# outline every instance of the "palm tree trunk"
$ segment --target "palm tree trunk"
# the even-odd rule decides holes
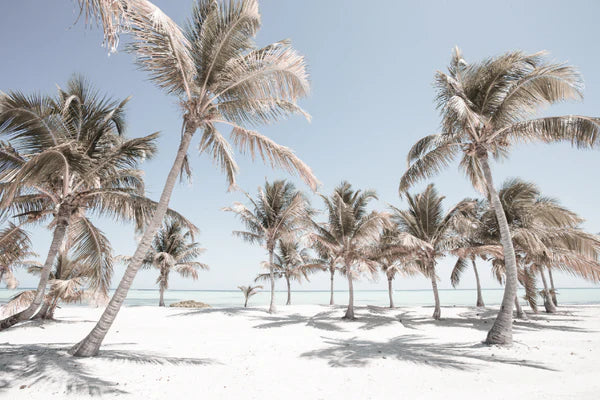
[[[291,293],[290,284],[290,280],[288,276],[286,276],[287,290],[287,300],[286,305],[291,305]]]
[[[528,320],[528,318],[526,314],[522,308],[520,304],[518,296],[515,296],[515,300],[516,317],[517,319]]]
[[[390,277],[388,277],[388,291],[390,304],[389,308],[393,309],[394,307],[395,309],[393,297],[392,280],[394,280]]]
[[[349,291],[349,296],[348,307],[345,315],[342,319],[349,319],[353,320],[356,319],[354,313],[354,303],[353,282],[351,272],[348,266],[346,266],[347,275],[348,279]]]
[[[97,324],[87,336],[69,351],[76,356],[88,357],[97,355],[99,349],[103,340],[114,321],[127,295],[129,289],[145,257],[157,230],[162,223],[167,210],[171,195],[180,173],[193,135],[198,126],[186,124],[176,157],[167,177],[158,205],[150,222],[131,260],[119,285]]]
[[[330,269],[330,305],[334,305],[334,281],[335,267],[331,266]]]
[[[65,238],[71,211],[70,207],[64,207],[60,206],[56,220],[57,223],[53,233],[53,237],[48,254],[41,272],[40,280],[33,301],[28,308],[5,319],[0,322],[0,331],[8,328],[19,322],[27,320],[34,315],[44,300],[46,287],[48,282],[51,270],[59,250]]]
[[[477,292],[477,299],[476,306],[479,307],[485,307],[484,300],[483,302],[480,280],[477,268],[476,263],[474,259],[472,259],[473,270],[474,270],[476,280]]]
[[[273,248],[269,249],[269,271],[270,275],[271,293],[270,303],[269,310],[268,312],[271,314],[276,313],[275,298],[275,286],[274,271],[272,266],[273,264],[274,252]]]
[[[539,271],[541,276],[544,288],[544,306],[547,313],[554,313],[556,312],[556,308],[551,297],[547,281],[545,275],[544,271],[544,267],[540,267],[540,271]]]
[[[517,272],[516,259],[509,226],[499,197],[495,188],[488,160],[487,153],[479,157],[484,174],[490,202],[493,207],[499,227],[501,243],[503,247],[506,275],[506,283],[503,298],[499,312],[493,325],[488,333],[485,343],[492,344],[508,345],[512,344],[512,315],[515,297],[517,294]]]
[[[43,303],[41,307],[38,311],[38,312],[31,318],[35,320],[38,319],[45,319],[45,317],[50,307],[50,302],[52,301],[48,298],[46,298]]]
[[[165,307],[164,298],[164,285],[161,284],[159,288],[160,292],[159,299],[159,307]]]
[[[559,306],[558,305],[556,294],[556,291],[553,279],[552,271],[551,268],[548,268],[549,280],[550,280],[551,294],[552,300],[555,306]]]
[[[246,295],[245,300],[244,306],[246,309],[248,301],[248,296],[247,297]]]
[[[441,317],[441,309],[439,296],[436,278],[435,273],[436,272],[432,271],[431,278],[432,286],[434,295],[435,305],[434,312],[432,317],[436,320],[439,320]]]
[[[58,297],[55,297],[49,308],[45,314],[42,318],[45,319],[53,320],[54,318],[54,313],[57,307],[57,306],[59,299]]]

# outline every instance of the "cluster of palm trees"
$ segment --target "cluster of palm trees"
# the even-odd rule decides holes
[[[28,95],[16,91],[0,94],[0,209],[3,220],[14,219],[0,233],[1,277],[13,285],[12,266],[27,264],[31,246],[22,227],[43,224],[52,230],[52,242],[42,265],[28,265],[40,274],[38,289],[29,294],[25,309],[0,322],[0,330],[35,316],[51,316],[57,302],[81,298],[85,294],[95,298],[107,297],[114,261],[108,238],[92,222],[100,216],[133,223],[142,234],[133,256],[120,258],[128,264],[123,277],[95,327],[71,352],[77,356],[95,356],[123,303],[139,268],[152,265],[159,270],[158,285],[165,290],[171,269],[193,278],[205,265],[194,261],[200,251],[193,239],[194,225],[167,207],[177,179],[191,171],[187,150],[198,132],[200,153],[208,155],[225,174],[230,188],[236,188],[237,167],[232,147],[297,175],[315,191],[318,183],[310,168],[289,149],[256,132],[254,127],[297,114],[310,118],[297,104],[310,90],[305,60],[286,39],[260,48],[252,40],[261,26],[257,0],[220,1],[196,0],[187,24],[182,28],[148,0],[79,0],[81,14],[90,23],[98,22],[103,28],[107,46],[116,51],[120,34],[126,34],[127,50],[157,86],[176,98],[182,117],[180,142],[158,202],[146,198],[139,164],[156,153],[156,134],[127,140],[124,135],[126,99],[120,102],[98,94],[83,79],[75,77],[54,96]],[[511,344],[513,311],[519,282],[526,288],[528,302],[535,307],[535,279],[538,274],[544,284],[543,295],[549,311],[557,304],[545,278],[555,267],[598,281],[598,237],[581,231],[581,218],[541,195],[534,185],[515,181],[496,191],[489,160],[505,158],[513,144],[521,142],[568,142],[580,148],[599,145],[600,119],[576,115],[530,119],[541,106],[582,97],[581,78],[573,67],[549,62],[544,53],[511,52],[470,65],[456,48],[447,72],[436,74],[437,102],[442,118],[440,133],[418,140],[408,154],[409,165],[400,182],[400,196],[409,203],[406,209],[391,207],[385,213],[368,209],[376,193],[355,189],[345,181],[329,196],[322,196],[326,216],[321,222],[301,191],[286,181],[267,182],[255,198],[248,196],[250,207],[238,203],[226,209],[238,215],[247,228],[235,235],[266,247],[268,273],[259,276],[271,282],[271,312],[275,312],[274,279],[298,280],[322,268],[330,273],[332,288],[336,270],[347,278],[350,296],[345,318],[354,319],[353,282],[362,275],[385,271],[390,292],[395,275],[421,273],[431,280],[436,305],[433,318],[440,318],[436,263],[447,253],[459,257],[451,278],[455,284],[470,260],[477,275],[476,258],[492,261],[494,273],[506,285],[501,308],[486,341],[491,344]],[[419,194],[407,193],[414,184],[443,170],[459,157],[461,168],[484,199],[465,199],[444,213],[442,198],[431,184]],[[229,127],[231,143],[220,132]],[[242,288],[248,298],[257,288]],[[52,284],[48,297],[46,291],[50,279]]]
[[[233,232],[248,242],[262,244],[267,249],[269,261],[262,264],[270,271],[258,275],[257,280],[271,280],[271,305],[269,312],[274,312],[275,278],[285,277],[287,281],[288,303],[290,305],[290,278],[321,270],[330,272],[332,282],[336,271],[348,279],[349,299],[345,319],[355,319],[353,282],[363,275],[375,279],[380,269],[387,278],[390,302],[390,308],[394,308],[392,281],[397,276],[423,275],[431,281],[435,305],[433,319],[441,319],[441,307],[437,284],[440,278],[435,267],[441,258],[456,255],[457,260],[450,277],[453,286],[458,285],[463,271],[471,264],[475,274],[477,286],[476,306],[484,307],[476,258],[490,263],[492,273],[500,283],[505,283],[507,274],[499,227],[492,204],[488,199],[464,199],[445,212],[442,203],[444,199],[430,183],[423,192],[416,194],[405,193],[407,208],[403,209],[390,205],[387,212],[367,211],[369,201],[377,198],[374,191],[354,190],[348,182],[342,182],[329,197],[321,195],[325,206],[326,222],[316,222],[315,216],[321,214],[311,208],[305,196],[290,183],[280,180],[259,188],[256,200],[249,196],[250,208],[238,203],[224,210],[234,212],[249,230]],[[545,286],[541,292],[547,313],[556,312],[556,292],[554,286],[548,286],[544,273],[557,269],[594,282],[600,282],[600,236],[584,232],[580,226],[584,220],[554,200],[543,196],[534,184],[515,179],[506,182],[498,193],[509,225],[518,263],[518,280],[525,290],[525,298],[533,311],[537,312],[537,275]],[[515,294],[518,318],[527,318]],[[334,305],[332,284],[330,305]],[[244,286],[241,291],[251,290]]]

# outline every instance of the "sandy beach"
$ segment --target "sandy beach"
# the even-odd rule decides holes
[[[8,399],[43,399],[109,397],[156,399],[162,398],[259,399],[275,398],[336,399],[445,398],[460,394],[461,398],[505,399],[510,397],[533,399],[597,399],[600,383],[596,378],[600,356],[600,306],[563,306],[556,315],[543,314],[530,315],[530,322],[516,322],[513,348],[488,347],[481,344],[497,310],[493,308],[444,307],[442,321],[432,321],[430,307],[397,308],[359,307],[356,322],[341,321],[344,307],[306,306],[281,306],[276,315],[270,315],[262,308],[179,309],[152,307],[125,307],[119,315],[98,357],[86,359],[73,358],[66,353],[69,346],[87,334],[102,310],[84,307],[65,307],[57,311],[57,321],[29,322],[0,334],[0,397]]]

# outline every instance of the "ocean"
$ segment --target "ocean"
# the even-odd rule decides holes
[[[244,297],[240,290],[168,290],[165,294],[165,302],[168,304],[184,300],[194,300],[203,302],[215,307],[233,307],[243,305]],[[557,288],[558,304],[600,304],[600,288]],[[433,305],[433,294],[431,290],[395,290],[394,295],[395,306]],[[476,301],[476,291],[472,289],[441,289],[439,293],[442,306],[467,306],[474,305]],[[131,289],[128,294],[125,304],[129,306],[158,305],[159,292],[155,289]],[[355,292],[355,305],[389,306],[388,294],[386,290],[360,290]],[[329,291],[291,291],[292,304],[329,304]],[[483,289],[482,293],[485,305],[495,305],[500,304],[504,289]],[[267,305],[269,301],[269,291],[262,291],[250,298],[249,305]],[[6,303],[10,298],[24,289],[12,290],[0,289],[0,304]],[[348,297],[348,291],[334,291],[335,304],[346,304]],[[287,295],[286,291],[276,291],[276,303],[282,305],[286,303]]]

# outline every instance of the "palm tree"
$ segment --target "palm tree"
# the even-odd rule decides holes
[[[32,245],[31,241],[27,232],[11,222],[5,227],[0,230],[0,283],[5,282],[7,289],[14,289],[18,286],[18,282],[13,273],[15,267],[27,268],[33,265],[39,265],[36,261],[25,260],[29,257],[34,257],[38,255],[31,251]]]
[[[313,224],[314,231],[310,235],[311,239],[321,248],[327,249],[327,253],[331,255],[331,259],[340,264],[340,270],[348,279],[349,296],[348,307],[344,319],[355,319],[353,281],[363,273],[374,274],[377,269],[376,253],[374,246],[378,239],[380,232],[387,223],[386,216],[376,211],[368,212],[367,207],[370,201],[378,198],[373,190],[353,190],[351,184],[345,181],[336,187],[330,198],[320,195],[324,202],[328,213],[328,222],[324,224]]]
[[[409,166],[401,180],[399,189],[402,193],[419,180],[429,178],[448,166],[456,157],[461,157],[460,167],[470,179],[474,187],[489,198],[499,223],[506,268],[506,284],[500,311],[486,339],[487,344],[510,344],[512,340],[512,311],[517,289],[517,264],[508,224],[495,188],[489,163],[490,154],[497,159],[506,156],[513,143],[539,141],[545,142],[570,141],[580,146],[590,145],[600,134],[600,119],[574,115],[530,119],[542,106],[582,97],[582,86],[580,76],[574,68],[564,64],[555,64],[546,60],[545,53],[526,54],[520,51],[510,52],[478,63],[468,64],[457,47],[453,54],[447,73],[437,72],[435,80],[437,91],[437,104],[442,116],[442,133],[424,137],[413,146],[408,155]]]
[[[162,222],[178,176],[188,169],[187,154],[194,132],[201,131],[200,148],[202,153],[208,153],[226,174],[231,188],[235,187],[235,178],[238,168],[233,157],[231,146],[217,128],[219,124],[232,126],[231,137],[235,146],[243,153],[250,153],[253,159],[257,155],[275,166],[298,174],[315,190],[317,182],[311,170],[289,148],[281,146],[248,127],[276,121],[293,114],[308,116],[297,104],[298,99],[307,95],[310,91],[304,58],[294,51],[287,39],[261,48],[255,46],[253,39],[261,26],[257,0],[244,0],[237,2],[220,2],[212,0],[197,0],[184,31],[156,6],[145,0],[124,0],[111,4],[102,0],[80,0],[84,10],[101,19],[104,27],[119,27],[124,23],[131,35],[132,41],[128,48],[134,54],[141,69],[148,71],[152,80],[168,93],[176,96],[182,109],[183,118],[180,145],[164,186],[158,206],[114,295],[97,324],[86,338],[71,350],[75,356],[94,356],[119,310],[157,230]]]
[[[296,234],[298,229],[305,225],[311,213],[308,202],[304,195],[296,189],[294,185],[284,180],[276,180],[272,184],[266,181],[263,189],[259,187],[256,200],[245,194],[251,204],[251,209],[237,202],[231,207],[227,207],[223,210],[235,213],[249,231],[233,231],[234,235],[250,243],[257,243],[263,245],[267,251],[268,255],[269,278],[271,286],[271,295],[269,313],[275,313],[275,248],[279,241],[289,239]]]
[[[258,293],[257,289],[261,289],[264,287],[260,285],[254,286],[250,285],[248,286],[238,286],[238,287],[242,292],[243,293],[245,298],[244,307],[247,307],[248,302],[249,298],[253,296]]]
[[[53,238],[40,275],[40,279],[34,299],[27,309],[0,322],[0,330],[32,317],[43,300],[50,272],[57,254],[66,237],[73,243],[74,256],[82,262],[97,266],[94,271],[113,268],[105,255],[102,236],[88,215],[105,216],[118,221],[135,221],[138,229],[142,228],[157,205],[145,196],[142,172],[135,168],[141,162],[154,154],[157,134],[131,139],[124,139],[124,107],[128,99],[118,102],[101,95],[79,76],[69,81],[65,90],[59,88],[57,96],[53,98],[10,92],[0,97],[0,134],[9,140],[0,144],[0,205],[3,215],[14,215],[19,225],[48,222],[53,231]]]
[[[544,281],[544,269],[557,268],[583,278],[597,282],[600,278],[600,265],[597,260],[600,252],[600,237],[585,232],[579,227],[583,220],[573,212],[562,206],[556,200],[543,196],[536,185],[516,179],[506,180],[499,192],[499,197],[510,228],[518,266],[518,278],[526,290],[526,298],[535,311],[536,305],[535,273],[539,273]],[[474,255],[486,253],[493,263],[494,273],[500,282],[504,282],[506,271],[502,256],[497,248],[500,242],[500,234],[495,214],[490,205],[484,202],[483,206],[484,212],[475,220],[471,221],[481,244],[468,249],[457,249]],[[549,291],[544,291],[545,306],[548,312],[554,312],[554,307]]]
[[[408,236],[411,241],[419,244],[419,255],[410,261],[410,265],[419,270],[423,275],[431,280],[435,303],[433,318],[439,320],[441,316],[441,309],[437,284],[438,277],[436,273],[436,265],[439,259],[445,257],[449,250],[453,248],[458,240],[453,230],[455,220],[460,213],[472,207],[472,202],[461,202],[456,205],[445,214],[442,205],[444,197],[439,195],[433,184],[429,184],[423,192],[416,195],[405,194],[408,204],[408,209],[404,210],[391,206],[392,212],[392,220],[398,224],[398,230]]]
[[[312,273],[318,270],[323,270],[323,267],[317,262],[311,258],[307,248],[301,248],[299,241],[294,237],[289,239],[283,239],[279,240],[277,248],[274,254],[272,267],[267,263],[263,263],[269,271],[273,270],[273,275],[275,279],[285,278],[287,290],[287,298],[286,305],[291,305],[291,289],[290,280],[301,282],[303,277],[308,281],[308,274]],[[270,280],[271,272],[260,274],[256,277],[255,282],[261,280],[265,281]]]
[[[190,277],[196,281],[198,278],[198,270],[202,269],[206,271],[209,267],[205,264],[194,260],[205,251],[198,242],[194,242],[193,232],[188,229],[180,222],[176,220],[167,220],[158,232],[154,239],[151,247],[144,260],[143,268],[149,268],[153,267],[159,269],[159,275],[157,282],[160,291],[159,306],[164,307],[164,292],[168,287],[169,275],[171,271],[176,272],[183,277]],[[124,262],[129,261],[127,257],[121,257]]]

